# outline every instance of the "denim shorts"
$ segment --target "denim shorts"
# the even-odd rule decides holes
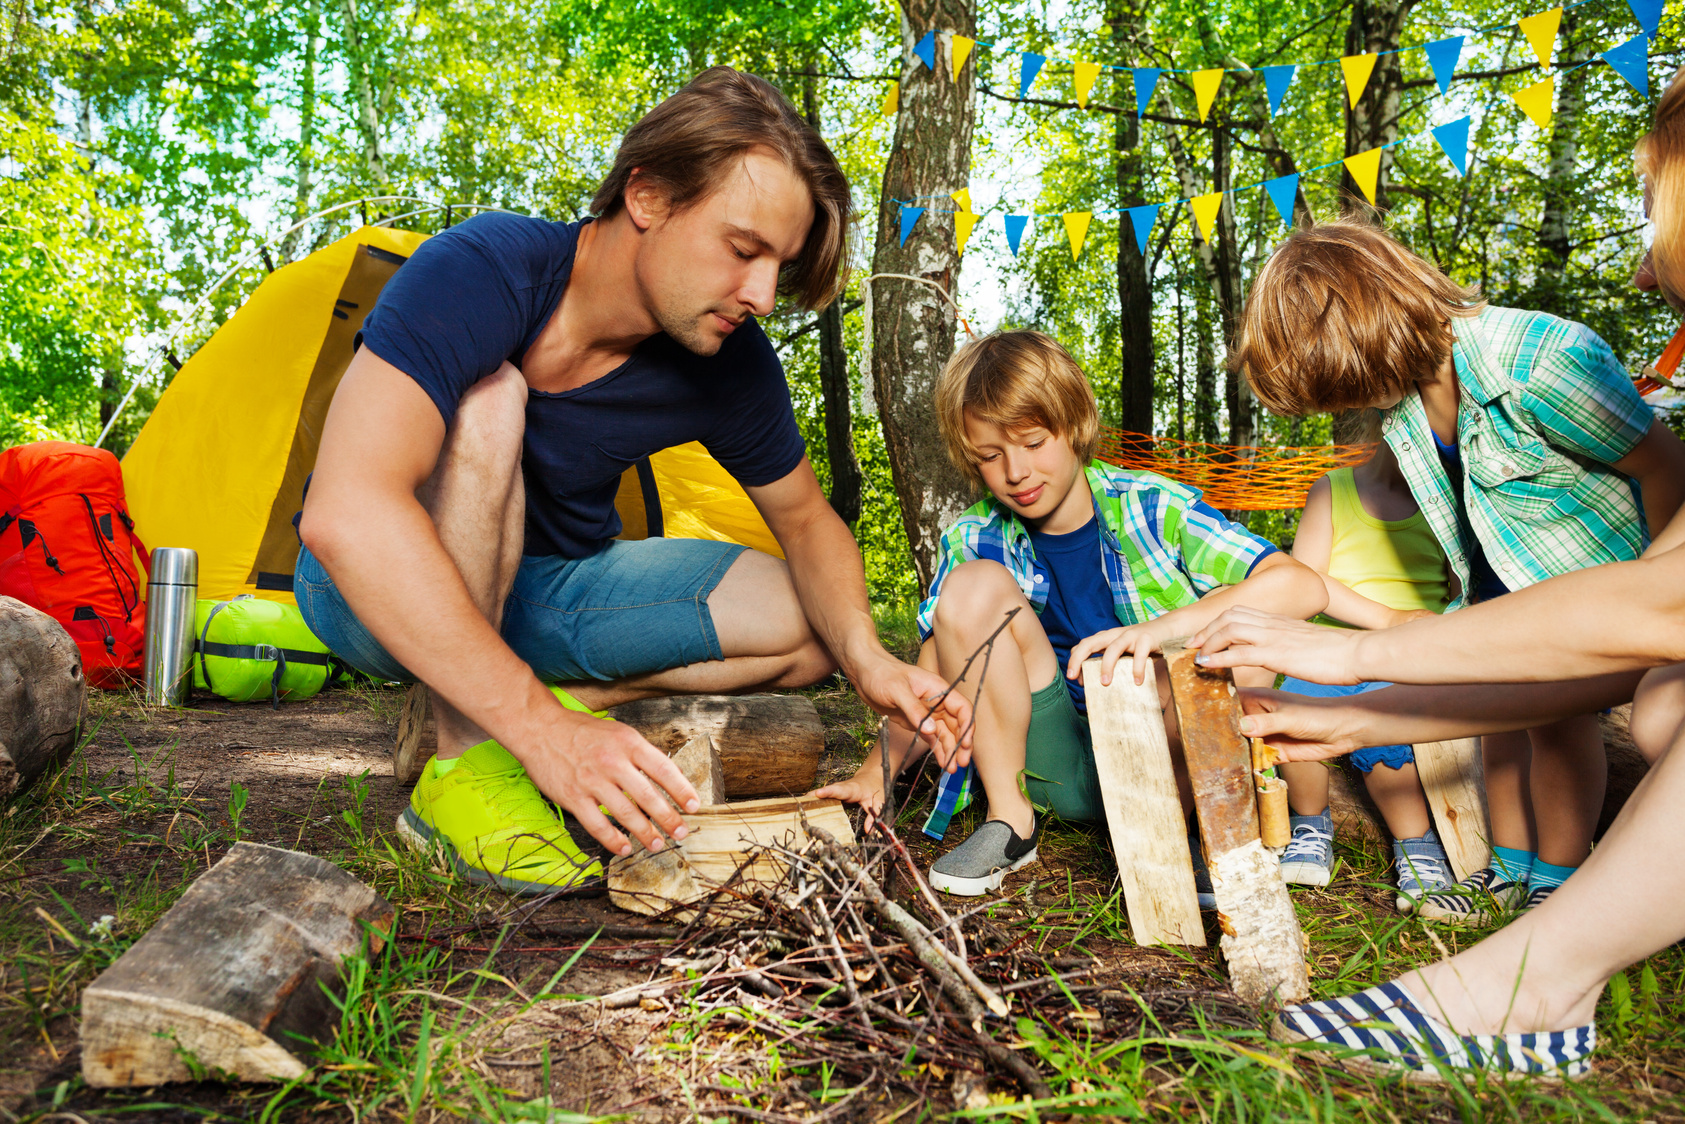
[[[591,557],[524,556],[505,606],[500,631],[505,642],[546,682],[577,680],[609,681],[724,658],[706,600],[745,546],[706,540],[653,538],[635,541],[613,540]],[[416,678],[385,650],[353,612],[321,564],[306,547],[301,549],[294,580],[294,594],[306,623],[331,652],[378,680],[412,682]],[[426,617],[426,606],[416,605],[417,616]]]
[[[1388,745],[1362,748],[1350,754],[1348,759],[1355,768],[1364,773],[1372,772],[1377,763],[1396,770],[1414,762],[1413,746],[1407,745]],[[1288,677],[1280,685],[1280,690],[1310,697],[1347,697],[1390,686],[1384,682],[1373,682],[1354,685],[1324,685]]]

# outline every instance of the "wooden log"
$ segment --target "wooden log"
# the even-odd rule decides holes
[[[700,734],[671,755],[671,759],[696,790],[701,806],[722,805],[726,803],[723,767],[717,744],[712,734]]]
[[[389,933],[394,909],[383,898],[339,868],[315,856],[242,842],[195,882],[141,939],[85,989],[82,1002],[81,1051],[84,1078],[92,1087],[147,1086],[205,1076],[252,1081],[287,1080],[304,1074],[311,1043],[325,1041],[338,1026],[339,1014],[323,987],[338,989],[341,960],[365,947],[363,922]]]
[[[1414,748],[1417,770],[1432,818],[1456,880],[1460,880],[1488,865],[1491,854],[1490,833],[1479,737],[1451,741],[1416,744]]]
[[[821,827],[845,847],[856,842],[846,811],[839,801],[778,798],[701,807],[697,813],[683,816],[689,832],[681,843],[668,842],[660,852],[647,852],[635,845],[632,855],[612,858],[606,875],[611,904],[640,914],[653,915],[700,900],[730,880],[742,867],[744,880],[774,882],[783,877],[787,868],[777,855],[762,849],[774,841],[798,850],[809,842],[808,826]]]
[[[399,719],[396,741],[393,752],[393,775],[400,785],[413,785],[418,779],[432,750],[436,750],[436,738],[427,738],[430,707],[430,694],[426,684],[416,683],[408,687]]]
[[[1100,660],[1094,658],[1083,663],[1082,674],[1087,699],[1095,763],[1107,822],[1133,938],[1140,945],[1171,944],[1202,947],[1207,943],[1200,917],[1184,815],[1176,786],[1155,671],[1150,664],[1143,684],[1136,685],[1126,666],[1117,671],[1109,687],[1100,682]]]
[[[1302,936],[1276,857],[1262,845],[1250,745],[1239,729],[1240,705],[1228,670],[1207,671],[1194,663],[1196,653],[1174,643],[1164,645],[1164,655],[1181,729],[1184,754],[1216,899],[1222,937],[1220,941],[1235,993],[1247,1002],[1299,1002],[1310,996]]]
[[[737,801],[763,797],[799,795],[813,789],[824,748],[824,730],[815,706],[806,696],[765,694],[741,696],[680,696],[641,700],[612,708],[609,715],[632,726],[655,746],[671,754],[699,734],[713,734],[719,747],[728,800]]]
[[[62,625],[52,617],[14,598],[0,596],[0,802],[20,791],[53,766],[61,763],[74,747],[86,699],[87,688],[79,651]]]

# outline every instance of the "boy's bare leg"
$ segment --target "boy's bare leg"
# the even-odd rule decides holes
[[[1493,845],[1529,852],[1536,851],[1536,838],[1529,784],[1529,766],[1532,755],[1532,746],[1525,732],[1483,735],[1481,750]]]
[[[989,801],[989,818],[1002,820],[1027,839],[1034,827],[1034,810],[1018,784],[1024,765],[1032,694],[1064,673],[1036,615],[1008,571],[995,562],[973,560],[954,569],[945,579],[933,622],[940,674],[952,681],[1011,609],[1020,610],[994,645],[980,693],[976,687],[983,674],[983,659],[978,659],[958,689],[973,702],[975,719],[972,760]]]
[[[1431,816],[1414,762],[1395,769],[1378,763],[1366,777],[1366,786],[1394,839],[1418,839],[1432,828]]]
[[[1685,709],[1669,691],[1657,689],[1646,700],[1659,708],[1642,718],[1675,729],[1677,735],[1578,874],[1538,906],[1489,938],[1457,956],[1404,976],[1402,981],[1430,1012],[1464,1034],[1562,1030],[1592,1022],[1603,987],[1614,973],[1685,936],[1685,866],[1677,858],[1684,835],[1678,811],[1685,803]],[[1648,673],[1663,680],[1683,673],[1677,665]]]
[[[434,472],[417,494],[433,520],[443,546],[456,566],[477,609],[494,625],[499,621],[520,562],[524,538],[525,498],[520,465],[528,387],[520,373],[507,363],[499,371],[473,385],[461,398]],[[437,757],[450,760],[488,736],[434,691],[430,695],[437,728]]]
[[[1528,732],[1533,753],[1530,771],[1530,789],[1539,860],[1564,867],[1579,867],[1591,852],[1592,837],[1601,811],[1607,783],[1607,760],[1597,716],[1585,715],[1534,728]]]

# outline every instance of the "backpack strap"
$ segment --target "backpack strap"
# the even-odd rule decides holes
[[[212,621],[218,613],[232,603],[231,601],[218,601],[209,614],[196,646],[196,654],[199,660],[200,671],[208,689],[215,691],[205,659],[206,654],[219,655],[227,654],[222,651],[209,652],[208,632]],[[230,647],[226,645],[216,645],[217,648],[226,649]]]

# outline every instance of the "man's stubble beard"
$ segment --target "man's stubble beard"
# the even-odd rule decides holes
[[[666,309],[657,309],[655,318],[662,331],[687,351],[702,357],[710,357],[718,353],[725,342],[702,329],[702,318],[711,314],[706,312],[698,316],[688,318],[670,314]]]

